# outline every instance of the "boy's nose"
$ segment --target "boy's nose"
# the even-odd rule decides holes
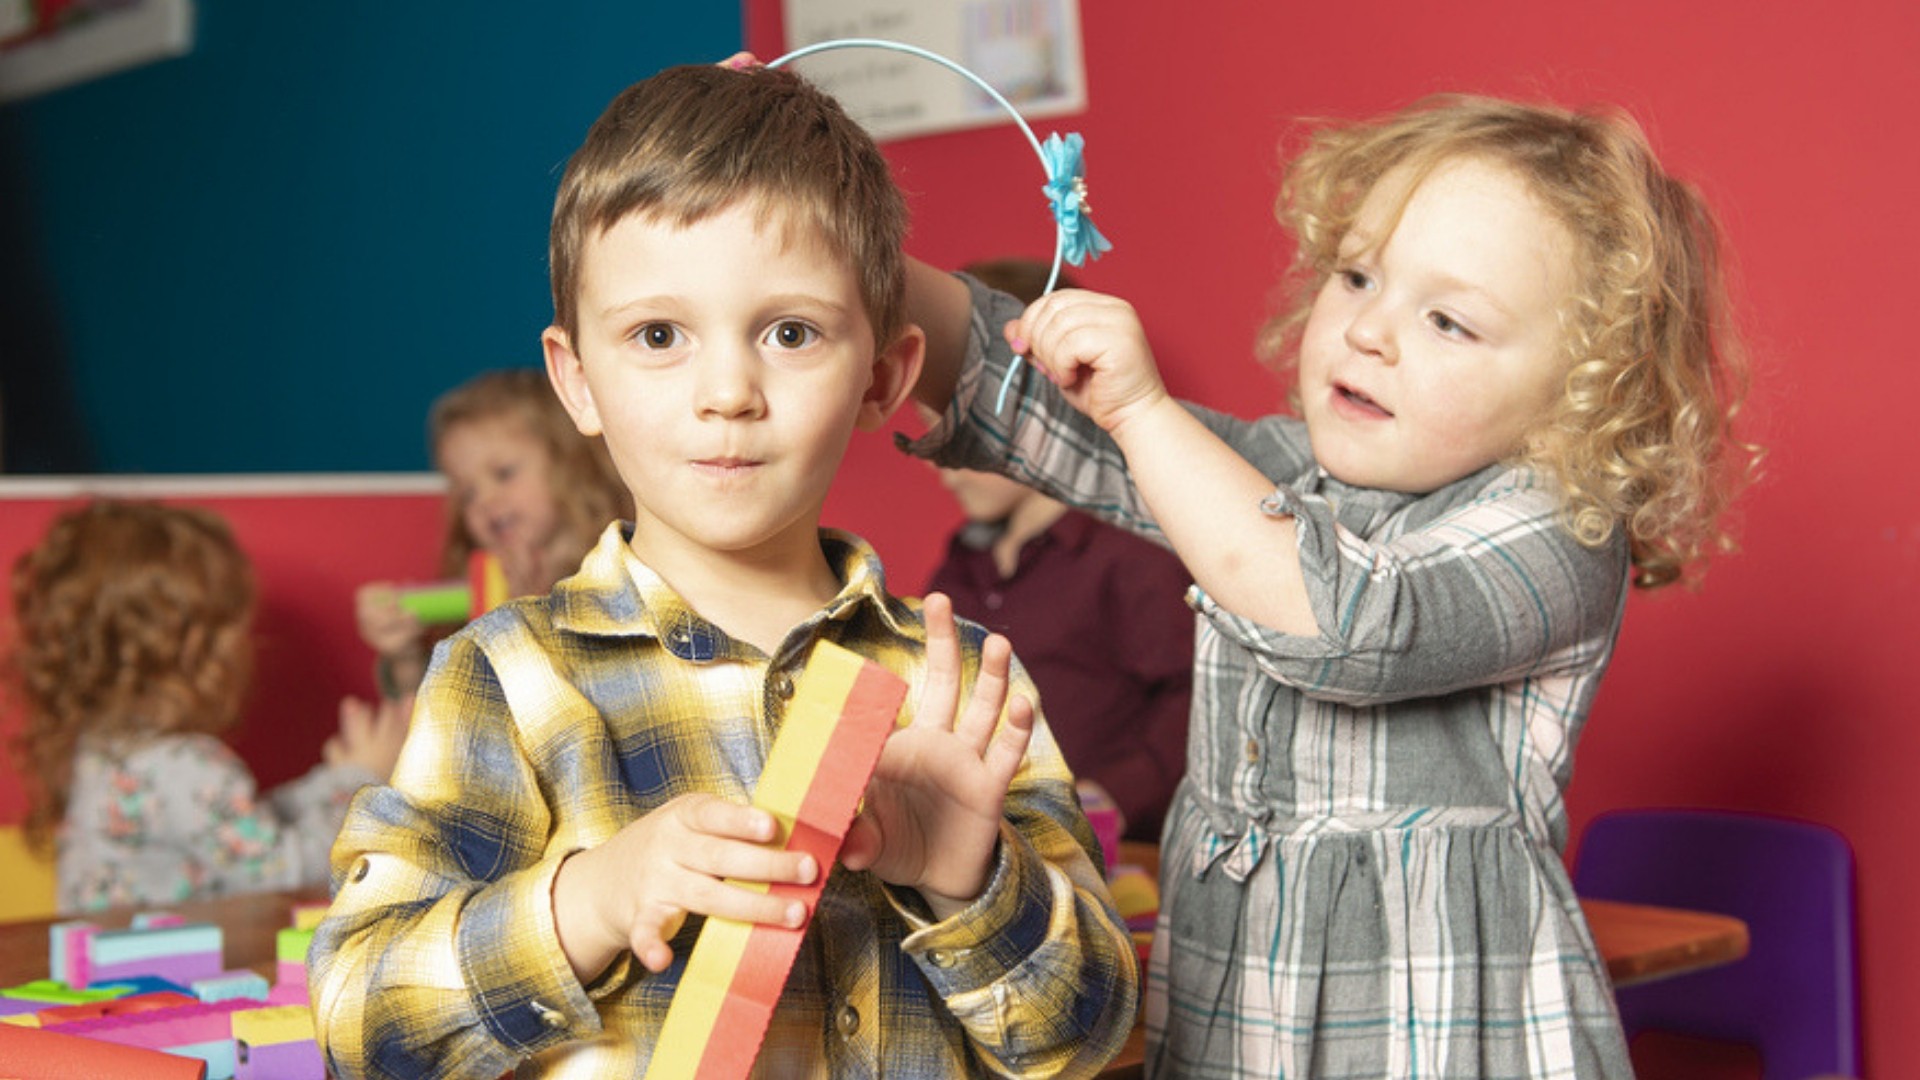
[[[763,403],[758,376],[758,357],[749,346],[713,350],[701,358],[698,364],[695,407],[699,414],[729,418],[756,415],[761,411]]]

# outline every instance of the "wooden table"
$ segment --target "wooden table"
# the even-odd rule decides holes
[[[1748,930],[1743,920],[1715,913],[1582,898],[1581,906],[1616,989],[1729,963],[1744,957],[1749,945]],[[1100,1076],[1114,1080],[1130,1080],[1143,1074],[1145,1024],[1137,1020],[1123,1050]],[[1158,879],[1159,854],[1156,844],[1123,840],[1118,861],[1141,866]]]
[[[1586,899],[1581,903],[1615,986],[1624,986],[1731,962],[1745,955],[1748,943],[1747,927],[1738,919],[1710,913]],[[295,904],[326,899],[323,891],[266,893],[175,905],[166,908],[192,921],[214,922],[222,927],[226,967],[252,969],[272,979],[275,973],[277,932],[290,925]],[[41,919],[0,924],[0,986],[12,986],[48,976],[48,928],[56,919]],[[1101,1075],[1116,1080],[1140,1076],[1144,1057],[1145,1026],[1137,1018],[1124,1049]],[[1139,865],[1158,876],[1158,853],[1156,845],[1125,842],[1119,860]],[[132,909],[86,916],[103,927],[125,926],[133,913]]]
[[[211,922],[222,927],[223,954],[226,968],[253,970],[272,980],[277,972],[277,932],[294,924],[292,910],[297,904],[328,899],[323,890],[260,893],[158,907],[153,905],[78,916],[29,920],[0,924],[0,988],[49,977],[49,927],[56,922],[80,917],[108,929],[126,926],[138,910],[163,910],[176,913],[191,922]]]

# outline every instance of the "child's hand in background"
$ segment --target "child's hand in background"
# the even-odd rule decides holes
[[[1044,295],[1004,329],[1009,345],[1063,390],[1069,402],[1110,433],[1132,415],[1168,397],[1139,318],[1130,304],[1115,297],[1071,288]]]
[[[870,869],[885,881],[920,891],[937,918],[945,918],[977,900],[991,872],[1000,835],[1005,795],[1025,756],[1034,721],[1033,705],[1025,697],[1008,695],[1012,650],[1006,638],[993,634],[983,645],[979,675],[963,715],[960,710],[961,655],[951,601],[935,592],[926,596],[927,674],[920,705],[911,724],[890,734],[866,794],[864,808],[847,835],[840,860],[852,870]],[[1006,724],[999,724],[1004,705]]]
[[[553,909],[562,947],[583,983],[593,979],[626,948],[650,971],[664,971],[674,959],[669,942],[690,913],[749,922],[798,928],[807,918],[804,904],[726,881],[810,884],[822,871],[812,856],[771,846],[779,833],[776,819],[770,812],[707,793],[682,795],[625,826],[606,842],[568,856],[553,880]]]
[[[392,659],[408,657],[421,651],[422,626],[418,619],[401,605],[397,588],[390,582],[375,582],[360,587],[355,594],[356,619],[362,640],[380,656]]]
[[[347,764],[359,766],[374,774],[383,783],[389,779],[404,743],[414,702],[413,694],[397,699],[383,699],[376,705],[354,697],[343,698],[339,707],[340,724],[338,732],[323,744],[322,760],[331,765]]]

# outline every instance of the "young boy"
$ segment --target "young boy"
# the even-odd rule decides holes
[[[876,555],[858,538],[818,527],[824,498],[854,429],[877,429],[905,397],[919,370],[924,337],[903,318],[905,205],[872,141],[826,97],[784,70],[669,69],[616,97],[570,162],[555,207],[551,258],[556,320],[543,336],[551,381],[583,433],[603,435],[637,507],[549,596],[502,607],[438,647],[393,785],[358,800],[333,854],[337,897],[309,955],[318,1038],[337,1076],[636,1076],[646,1067],[703,915],[795,927],[805,911],[730,881],[806,884],[833,869],[768,846],[777,823],[746,803],[813,643],[832,639],[889,668],[916,686],[817,907],[756,1063],[759,1075],[1092,1074],[1120,1048],[1133,1021],[1138,981],[1130,944],[1095,868],[1070,777],[1003,640],[954,621],[943,597],[919,607],[887,595]]]

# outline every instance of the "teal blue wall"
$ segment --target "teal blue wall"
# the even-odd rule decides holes
[[[740,5],[700,0],[420,3],[200,0],[191,54],[0,107],[0,398],[6,471],[183,472],[426,469],[422,419],[434,395],[482,368],[540,363],[538,335],[551,316],[545,253],[548,212],[563,163],[600,110],[622,87],[668,64],[717,61],[740,47]]]

